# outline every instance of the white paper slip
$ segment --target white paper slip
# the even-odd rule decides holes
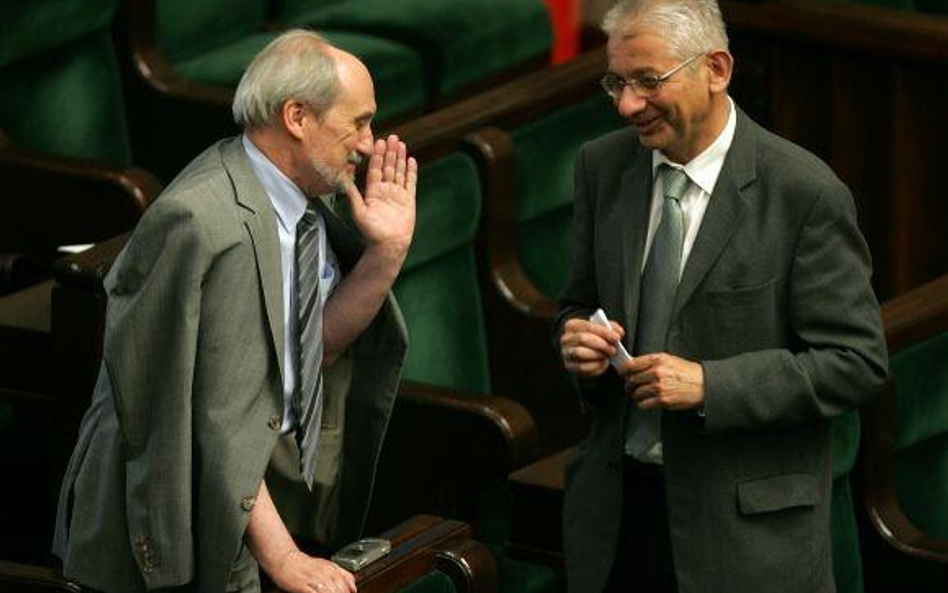
[[[633,358],[627,351],[621,341],[617,343],[617,351],[615,355],[610,358],[611,365],[617,369]],[[590,316],[589,321],[594,324],[611,329],[611,324],[602,308],[599,308]]]

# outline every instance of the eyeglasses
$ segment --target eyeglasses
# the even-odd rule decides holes
[[[659,91],[663,84],[673,75],[705,54],[696,54],[664,74],[657,76],[652,75],[640,76],[627,79],[611,72],[601,77],[600,84],[605,91],[613,100],[618,101],[622,94],[623,89],[628,86],[640,97],[647,98],[652,96]]]

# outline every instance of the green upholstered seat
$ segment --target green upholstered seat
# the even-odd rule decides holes
[[[403,377],[409,380],[483,394],[491,392],[485,325],[478,284],[474,245],[482,208],[482,197],[477,169],[470,156],[454,153],[421,168],[419,175],[416,228],[410,252],[394,289],[408,328],[410,343]],[[503,552],[509,509],[506,488],[497,488],[483,492],[478,501],[478,538],[489,544],[498,562],[499,590],[512,593],[551,592],[556,582],[555,574],[547,567],[511,560]]]
[[[511,134],[515,145],[516,171],[517,245],[519,258],[527,276],[543,293],[552,298],[557,296],[565,284],[571,264],[573,174],[576,156],[583,143],[627,124],[616,112],[610,101],[603,96],[596,96],[515,129]]]
[[[456,153],[420,169],[419,176],[416,228],[410,252],[394,289],[409,329],[410,346],[403,374],[406,379],[478,393],[489,393],[490,387],[484,319],[478,288],[473,242],[481,214],[482,198],[475,164],[468,156]]]
[[[948,331],[935,337],[915,345],[893,356],[890,364],[896,381],[898,418],[896,445],[896,489],[900,504],[907,517],[923,531],[941,539],[948,539]]]
[[[860,439],[860,418],[858,412],[852,411],[832,421],[831,433],[833,457],[833,479],[831,509],[831,523],[832,551],[837,593],[862,593],[864,586],[859,537],[857,529],[850,478],[858,452]]]
[[[85,158],[128,166],[131,160],[124,106],[115,55],[108,28],[118,1],[68,0],[40,0],[35,2],[4,3],[0,9],[0,90],[0,127],[16,146],[54,155]]]
[[[235,87],[253,56],[278,35],[279,31],[263,31],[266,4],[259,0],[218,0],[196,3],[183,0],[163,0],[157,3],[157,21],[160,46],[177,70],[184,78],[218,86]],[[328,28],[319,31],[337,46],[359,57],[366,64],[373,76],[379,109],[376,119],[383,120],[420,108],[425,100],[426,81],[421,57],[409,47],[390,40],[366,34]]]
[[[281,20],[289,23],[363,32],[391,39],[412,47],[425,59],[430,89],[434,97],[451,93],[490,76],[532,60],[547,61],[552,43],[552,31],[549,15],[542,0],[350,0],[346,1],[298,0],[286,4]]]
[[[444,573],[437,571],[432,571],[404,588],[399,590],[398,593],[455,593],[457,590],[450,578]]]
[[[31,56],[95,32],[108,29],[120,0],[30,0],[4,2],[0,3],[0,67],[27,56]]]

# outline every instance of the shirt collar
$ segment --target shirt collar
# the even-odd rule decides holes
[[[733,140],[736,127],[736,110],[732,99],[728,97],[729,114],[725,127],[714,141],[700,154],[683,166],[677,163],[671,162],[664,154],[657,150],[652,151],[653,180],[657,174],[658,167],[663,164],[668,164],[673,167],[683,169],[691,181],[707,194],[711,195],[724,163],[725,158]]]
[[[300,188],[281,171],[273,163],[265,154],[256,147],[245,133],[242,137],[242,143],[254,170],[261,183],[266,191],[277,214],[281,225],[287,232],[295,232],[296,226],[306,210],[307,200]]]

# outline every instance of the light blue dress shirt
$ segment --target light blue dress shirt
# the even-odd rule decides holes
[[[298,186],[283,173],[244,135],[242,142],[255,173],[268,195],[277,215],[277,228],[280,241],[285,338],[284,359],[284,412],[281,433],[284,434],[296,429],[297,420],[292,403],[298,376],[296,365],[299,350],[297,338],[298,310],[295,275],[296,271],[295,250],[296,228],[306,209],[307,198]],[[325,221],[320,216],[320,247],[318,251],[320,275],[320,306],[324,307],[328,297],[341,278],[336,257],[326,238]],[[332,195],[319,197],[325,200],[331,199]]]

